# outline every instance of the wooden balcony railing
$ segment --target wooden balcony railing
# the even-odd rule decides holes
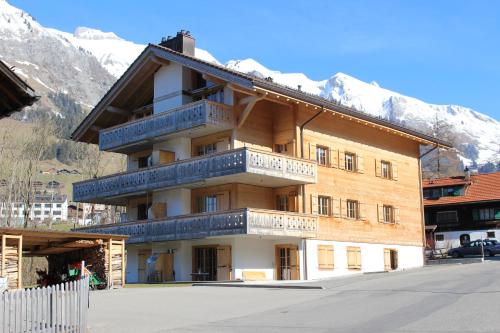
[[[208,237],[246,234],[251,235],[271,235],[275,236],[309,238],[316,237],[318,228],[318,216],[305,214],[249,208],[220,212],[186,215],[154,220],[148,220],[87,227],[76,229],[81,232],[129,235],[128,243],[139,243],[161,241],[196,239]]]
[[[127,146],[172,134],[180,131],[187,130],[202,126],[211,127],[215,131],[220,131],[232,128],[234,123],[232,110],[231,106],[206,100],[202,100],[194,103],[187,104],[171,110],[102,130],[99,133],[99,146],[101,150],[116,150],[121,147]]]
[[[287,180],[281,186],[303,183],[315,183],[317,178],[317,166],[315,162],[296,158],[280,154],[260,151],[249,148],[239,148],[218,153],[175,162],[171,164],[158,166],[79,182],[73,184],[73,200],[79,202],[99,202],[112,197],[120,196],[158,189],[196,184],[210,178],[234,175],[246,173],[256,179],[266,178],[270,180],[275,179]],[[228,182],[241,180],[227,178]],[[252,177],[246,178],[252,180]]]

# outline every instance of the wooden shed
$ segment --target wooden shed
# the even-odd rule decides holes
[[[67,270],[68,263],[83,260],[92,266],[94,270],[98,271],[102,279],[106,283],[106,287],[124,286],[125,282],[125,269],[126,265],[125,254],[125,240],[129,237],[124,235],[117,235],[74,232],[64,232],[34,229],[0,228],[1,241],[0,254],[0,276],[8,278],[8,289],[23,288],[22,265],[23,257],[30,256],[38,256],[47,257],[50,270],[56,273],[61,273]]]

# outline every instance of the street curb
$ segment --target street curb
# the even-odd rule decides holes
[[[467,264],[482,263],[484,259],[480,258],[477,258],[453,259],[449,258],[451,259],[440,259],[428,260],[425,264],[426,266],[441,265],[446,265],[463,264]]]
[[[245,288],[249,288],[282,289],[290,289],[317,290],[321,290],[326,289],[322,286],[312,286],[290,285],[284,285],[262,284],[237,284],[227,283],[229,284],[223,283],[195,283],[191,286],[195,287],[198,286],[204,287],[202,286],[217,287],[226,287]]]

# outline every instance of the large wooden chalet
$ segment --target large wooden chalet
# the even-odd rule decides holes
[[[350,273],[409,268],[423,266],[424,231],[420,155],[421,145],[448,147],[448,143],[304,92],[201,60],[194,56],[194,39],[189,33],[179,32],[176,37],[162,41],[159,45],[150,44],[83,121],[73,134],[74,140],[98,144],[101,150],[127,154],[129,171],[73,184],[74,201],[121,205],[126,205],[128,220],[122,223],[82,228],[81,231],[130,235],[127,241],[127,282],[182,280],[279,279],[315,279]]]

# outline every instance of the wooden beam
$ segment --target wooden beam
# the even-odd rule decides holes
[[[239,104],[246,104],[246,106],[238,118],[237,128],[241,128],[246,120],[250,114],[253,108],[258,101],[264,98],[263,96],[258,95],[256,96],[249,96],[242,99],[242,103]]]
[[[224,85],[228,83],[227,82],[223,80],[213,76],[209,75],[205,73],[205,74],[202,75],[203,79],[213,82],[220,85]]]
[[[99,132],[102,128],[102,127],[94,125],[92,125],[91,127],[90,125],[90,130],[95,132]]]
[[[171,62],[168,60],[158,57],[154,55],[149,58],[152,62],[153,62],[159,65],[169,65]]]
[[[111,113],[118,114],[124,116],[129,116],[130,114],[129,112],[123,109],[113,106],[107,106],[106,109],[106,111]]]

